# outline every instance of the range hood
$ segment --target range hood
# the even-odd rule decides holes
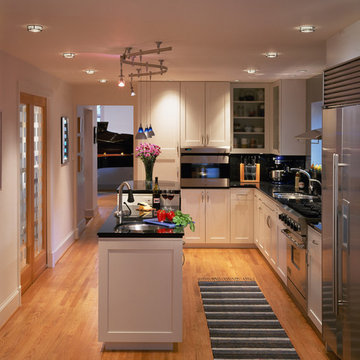
[[[317,129],[309,130],[303,133],[296,136],[295,135],[295,139],[300,140],[321,140],[322,136],[322,129],[321,128]]]

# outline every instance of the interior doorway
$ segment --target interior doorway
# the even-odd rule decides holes
[[[28,288],[45,269],[47,265],[46,209],[46,98],[23,93],[21,93],[19,114],[20,124],[20,216],[20,247],[21,269],[21,280],[22,294]]]

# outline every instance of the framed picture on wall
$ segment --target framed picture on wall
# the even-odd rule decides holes
[[[93,133],[93,143],[96,144],[97,142],[97,126],[94,126]]]
[[[61,116],[61,164],[66,164],[69,160],[69,121],[68,117],[63,116],[62,118]]]

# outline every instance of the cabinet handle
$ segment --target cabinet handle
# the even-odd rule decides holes
[[[204,191],[202,191],[201,194],[201,202],[204,202]]]
[[[201,139],[201,144],[204,145],[204,137],[202,134]]]
[[[314,240],[312,240],[312,243],[315,245],[319,245],[319,243]]]
[[[268,227],[271,228],[271,218],[268,214],[267,218],[266,222],[267,222]]]
[[[179,156],[179,144],[177,141],[177,156]]]
[[[207,192],[206,198],[207,196],[207,202],[209,202],[209,193]]]
[[[209,143],[209,135],[207,135],[206,138],[206,145],[210,144]]]

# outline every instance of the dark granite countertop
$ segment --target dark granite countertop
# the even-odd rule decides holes
[[[114,216],[114,213],[112,213],[98,231],[97,235],[100,238],[182,238],[184,235],[184,231],[183,227],[178,227],[171,229],[167,227],[155,228],[151,230],[143,230],[142,232],[129,230],[124,227],[118,225],[118,218]],[[143,219],[138,217],[124,217],[124,224],[129,224],[142,223]]]
[[[130,180],[132,181],[127,181],[130,185],[134,193],[152,193],[152,189],[155,183],[155,181],[152,182],[152,184],[151,188],[147,188],[146,186],[146,182],[142,180],[138,181],[134,181]],[[158,182],[160,190],[172,190],[177,194],[181,193],[180,192],[180,182],[166,181],[159,180],[159,182]],[[128,190],[125,186],[123,189],[123,193],[127,193],[129,191]],[[118,192],[118,187],[117,190]]]

